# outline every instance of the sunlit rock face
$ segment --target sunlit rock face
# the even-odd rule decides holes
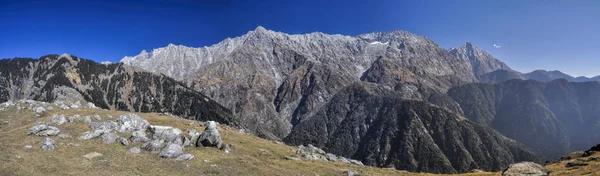
[[[363,81],[381,84],[392,90],[396,90],[406,98],[425,100],[454,111],[460,111],[456,103],[443,95],[447,89],[453,86],[477,81],[469,62],[456,57],[427,38],[404,31],[380,32],[364,34],[356,36],[331,35],[318,32],[307,34],[296,34],[292,35],[273,31],[259,27],[242,36],[228,39],[211,46],[196,48],[172,45],[147,52],[143,51],[137,56],[123,58],[121,62],[175,78],[184,82],[196,90],[200,91],[231,110],[250,131],[263,137],[278,139],[285,137],[297,122],[311,115],[328,101],[341,89],[357,81]]]

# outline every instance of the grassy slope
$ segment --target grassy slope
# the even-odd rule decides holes
[[[234,146],[232,152],[228,154],[213,148],[204,148],[188,147],[184,149],[184,153],[191,153],[196,157],[190,161],[177,161],[173,159],[163,159],[144,151],[138,155],[127,151],[132,145],[126,147],[116,143],[105,145],[101,139],[82,141],[76,139],[84,132],[90,130],[83,122],[69,123],[59,126],[61,133],[72,135],[73,139],[60,139],[56,137],[50,137],[57,142],[57,150],[50,152],[42,152],[41,145],[42,137],[26,135],[28,129],[34,125],[36,121],[46,122],[52,114],[64,114],[68,117],[73,114],[86,115],[99,114],[104,122],[109,114],[114,118],[130,112],[114,111],[108,111],[97,109],[86,109],[54,110],[47,112],[45,116],[38,119],[33,118],[34,113],[30,110],[17,111],[13,106],[10,110],[0,112],[0,175],[338,175],[349,169],[365,175],[431,175],[433,174],[410,173],[402,171],[334,162],[316,161],[299,161],[285,160],[283,156],[293,156],[295,147],[280,144],[253,136],[239,133],[236,129],[223,126],[221,130],[223,141]],[[201,131],[205,128],[199,123],[190,126],[185,124],[193,121],[151,113],[137,113],[154,125],[166,125],[179,128],[184,131],[192,128]],[[81,156],[91,152],[100,152],[103,156],[88,160]],[[80,147],[68,146],[67,143],[80,143]],[[498,173],[479,173],[474,175],[498,175]],[[33,149],[28,150],[22,149],[26,145],[32,145]],[[264,155],[262,150],[267,150],[273,155]],[[132,146],[140,146],[139,143]],[[129,137],[124,134],[119,135]]]
[[[562,161],[561,162],[548,165],[546,165],[547,168],[551,170],[551,174],[554,175],[583,175],[596,176],[600,176],[600,153],[596,153],[590,156],[568,160]],[[566,163],[568,162],[572,162],[574,161],[583,161],[589,164],[588,166],[574,167],[569,168],[565,167]],[[594,161],[590,161],[591,158],[598,158],[598,160]]]

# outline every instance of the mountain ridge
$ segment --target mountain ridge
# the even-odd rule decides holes
[[[101,108],[108,109],[141,112],[160,112],[177,114],[190,119],[210,119],[234,126],[239,125],[229,110],[200,93],[188,88],[184,84],[166,76],[147,72],[139,68],[123,64],[102,64],[75,56],[67,54],[58,55],[51,54],[43,56],[38,59],[24,58],[4,59],[0,60],[0,101],[14,101],[22,99],[29,99],[49,102],[62,101],[66,104],[81,102],[90,102]]]

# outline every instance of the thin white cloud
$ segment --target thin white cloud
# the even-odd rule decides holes
[[[109,61],[102,61],[101,64],[108,65],[113,63]]]
[[[496,49],[501,48],[502,48],[502,46],[498,44],[493,44],[494,48],[498,48]]]

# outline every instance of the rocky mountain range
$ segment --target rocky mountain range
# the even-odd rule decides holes
[[[121,62],[176,78],[194,89],[207,95],[231,110],[244,126],[257,135],[268,139],[282,140],[294,145],[311,143],[339,155],[360,160],[371,165],[416,171],[447,173],[463,172],[476,168],[497,170],[512,162],[524,160],[538,160],[537,156],[525,146],[504,137],[490,128],[457,120],[463,114],[459,104],[445,93],[452,87],[480,81],[478,76],[502,69],[511,70],[506,65],[469,43],[460,49],[449,51],[442,48],[427,38],[404,31],[380,32],[352,36],[332,35],[317,33],[291,35],[259,28],[240,37],[227,39],[210,47],[196,48],[172,45],[149,52],[145,51],[136,56],[123,58]],[[363,117],[348,117],[346,121],[356,121],[352,125],[337,127],[344,119],[345,112],[334,107],[350,107],[355,106],[364,107],[356,115],[364,115],[368,112],[379,113],[380,109],[406,106],[405,110],[414,112],[406,114],[396,109],[388,113],[397,113],[398,123],[379,125],[365,121]],[[417,131],[404,136],[372,136],[372,131],[384,126],[399,133],[411,128]],[[435,124],[440,126],[430,127],[430,123],[410,125],[403,124],[414,121],[450,121],[451,126],[444,127],[445,123]],[[399,152],[419,144],[423,140],[428,141],[426,149],[418,151]],[[377,96],[358,89],[366,84],[378,93],[387,92],[385,96]],[[326,131],[342,133],[323,137],[315,134],[324,134],[320,125],[327,125]],[[340,117],[327,116],[322,113],[327,109],[338,112]],[[362,96],[352,97],[356,102],[341,101],[348,98],[356,90]],[[435,164],[426,157],[416,155],[430,155],[445,164]],[[450,131],[467,129],[471,132],[459,133],[437,136]],[[388,121],[390,117],[379,115],[369,120]],[[396,146],[398,140],[420,141]],[[472,146],[463,146],[463,140],[473,140]],[[444,116],[432,116],[431,111],[448,114]],[[371,98],[380,102],[358,101]],[[480,132],[482,136],[465,137]],[[344,144],[339,146],[329,146],[335,143]],[[488,160],[491,155],[498,160]],[[396,102],[390,105],[381,102]],[[439,148],[444,143],[453,143]],[[457,140],[443,142],[452,138]],[[383,146],[375,145],[379,141]],[[408,159],[412,162],[400,162]]]
[[[48,102],[61,102],[68,104],[79,102],[90,102],[103,109],[108,109],[141,112],[158,112],[171,113],[192,119],[201,120],[213,120],[234,126],[239,124],[233,116],[230,110],[213,101],[208,97],[189,88],[183,84],[167,76],[146,72],[138,68],[122,64],[100,64],[90,60],[83,59],[67,54],[61,55],[49,55],[43,56],[38,59],[24,58],[4,59],[0,60],[0,102],[13,101],[24,99],[36,100]]]
[[[452,86],[478,81],[468,62],[456,58],[449,52],[425,37],[415,35],[405,31],[379,32],[355,36],[329,35],[317,32],[309,34],[290,35],[259,28],[237,38],[227,39],[222,42],[209,47],[195,48],[171,45],[148,52],[143,52],[136,56],[123,58],[122,62],[154,72],[164,74],[185,82],[191,87],[207,95],[232,110],[250,130],[261,136],[278,140],[284,138],[298,121],[314,113],[316,109],[330,100],[335,93],[354,82],[361,80],[380,83],[390,89],[399,91],[406,98],[425,100],[431,99],[437,104],[450,109],[457,109],[455,103],[444,101],[444,92]]]
[[[471,67],[473,72],[481,81],[482,77],[489,73],[496,71],[501,71],[499,70],[505,71],[516,72],[507,65],[490,54],[483,50],[475,46],[471,42],[466,42],[464,45],[458,48],[453,48],[449,51],[456,57],[462,60],[468,61]]]
[[[565,83],[553,87],[555,81],[548,82],[509,80],[530,78],[542,80],[547,78],[536,74],[523,74],[513,70],[501,61],[470,43],[447,51],[428,38],[403,31],[379,32],[350,36],[316,33],[291,35],[258,27],[242,36],[230,38],[211,46],[196,48],[170,44],[166,47],[142,52],[136,56],[123,58],[119,64],[100,64],[67,54],[43,56],[39,59],[16,58],[0,60],[0,102],[28,99],[50,102],[90,102],[101,108],[126,111],[170,113],[191,119],[208,120],[242,128],[257,136],[294,145],[313,145],[340,156],[356,159],[368,165],[419,172],[458,173],[478,169],[497,171],[512,163],[522,161],[536,161],[588,146],[598,138],[586,134],[597,130],[592,124],[596,122],[595,83]],[[585,128],[576,129],[577,124],[588,124]],[[569,121],[573,114],[581,120]],[[561,77],[553,73],[548,78]],[[543,148],[554,143],[557,147]]]

